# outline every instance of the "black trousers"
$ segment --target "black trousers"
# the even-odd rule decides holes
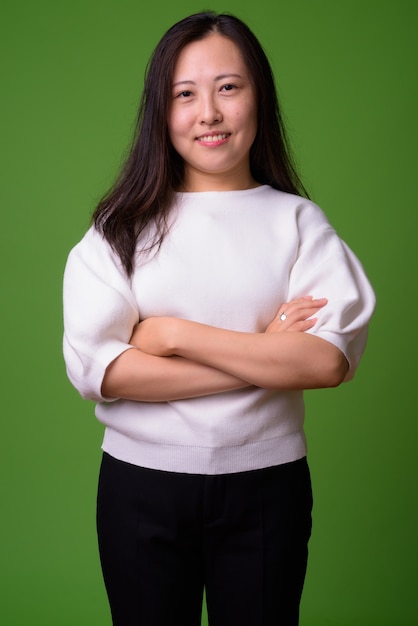
[[[205,588],[209,626],[298,626],[299,606],[307,564],[307,546],[311,530],[312,493],[309,471],[306,459],[266,469],[218,476],[183,474],[144,469],[115,459],[105,453],[102,461],[98,493],[97,523],[101,563],[114,626],[200,626],[203,592]]]

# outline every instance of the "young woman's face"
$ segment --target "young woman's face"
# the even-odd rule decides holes
[[[185,162],[185,173],[184,188],[189,191],[244,189],[255,184],[250,172],[249,153],[257,132],[257,107],[253,86],[245,63],[237,46],[229,39],[218,34],[210,34],[205,38],[185,46],[181,52],[175,67],[172,88],[172,97],[168,121],[168,127],[171,143]]]

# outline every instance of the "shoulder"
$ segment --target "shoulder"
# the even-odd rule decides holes
[[[93,225],[87,231],[82,238],[69,252],[66,265],[66,272],[73,271],[82,271],[87,267],[98,275],[105,274],[111,270],[120,274],[124,273],[118,256],[113,250],[102,234]]]
[[[73,254],[91,251],[92,252],[96,250],[103,251],[109,247],[106,241],[100,232],[96,228],[93,224],[88,229],[83,236],[74,246],[70,251],[70,255]]]
[[[87,257],[91,256],[93,258],[96,256],[110,256],[108,257],[116,256],[111,247],[102,234],[98,231],[93,224],[86,232],[82,238],[74,246],[69,253],[69,258],[76,256]]]
[[[295,221],[299,230],[322,228],[326,229],[331,228],[328,218],[323,210],[316,203],[311,200],[301,196],[281,191],[266,185],[261,188],[260,198],[263,202],[263,206],[268,206],[275,211],[279,211],[283,216],[287,215],[292,221]]]

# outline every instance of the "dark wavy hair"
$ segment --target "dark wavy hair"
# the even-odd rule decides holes
[[[250,151],[250,167],[253,178],[260,184],[267,184],[279,190],[304,196],[308,195],[295,169],[279,106],[272,70],[262,46],[247,25],[235,16],[208,11],[189,16],[172,26],[161,39],[152,55],[147,68],[144,87],[139,108],[135,133],[131,149],[114,185],[99,203],[93,215],[94,225],[119,256],[128,276],[132,274],[134,267],[134,257],[139,236],[144,232],[152,221],[156,227],[156,235],[147,247],[160,246],[167,231],[167,219],[176,191],[182,187],[184,173],[184,163],[171,144],[168,132],[168,118],[175,65],[180,52],[187,44],[204,38],[212,33],[218,33],[232,40],[239,49],[247,66],[256,94],[258,115],[256,136]]]

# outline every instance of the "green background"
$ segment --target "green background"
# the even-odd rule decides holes
[[[417,258],[416,254],[417,202],[417,2],[405,0],[302,0],[212,1],[211,8],[233,12],[247,21],[264,45],[274,68],[288,126],[302,175],[315,201],[322,206],[338,231],[360,257],[375,288],[379,305],[371,325],[368,349],[354,381],[339,388],[307,393],[309,453],[315,492],[314,525],[310,560],[301,612],[301,626],[411,626],[418,623],[417,584],[417,441],[416,320]],[[61,288],[63,269],[68,251],[83,235],[96,202],[111,182],[123,156],[131,134],[146,62],[161,34],[175,21],[206,6],[194,1],[72,0],[2,3],[1,172],[1,486],[0,623],[9,626],[110,626],[110,619],[98,561],[95,533],[95,495],[102,429],[94,417],[92,403],[82,401],[66,378],[61,352],[62,321]]]

